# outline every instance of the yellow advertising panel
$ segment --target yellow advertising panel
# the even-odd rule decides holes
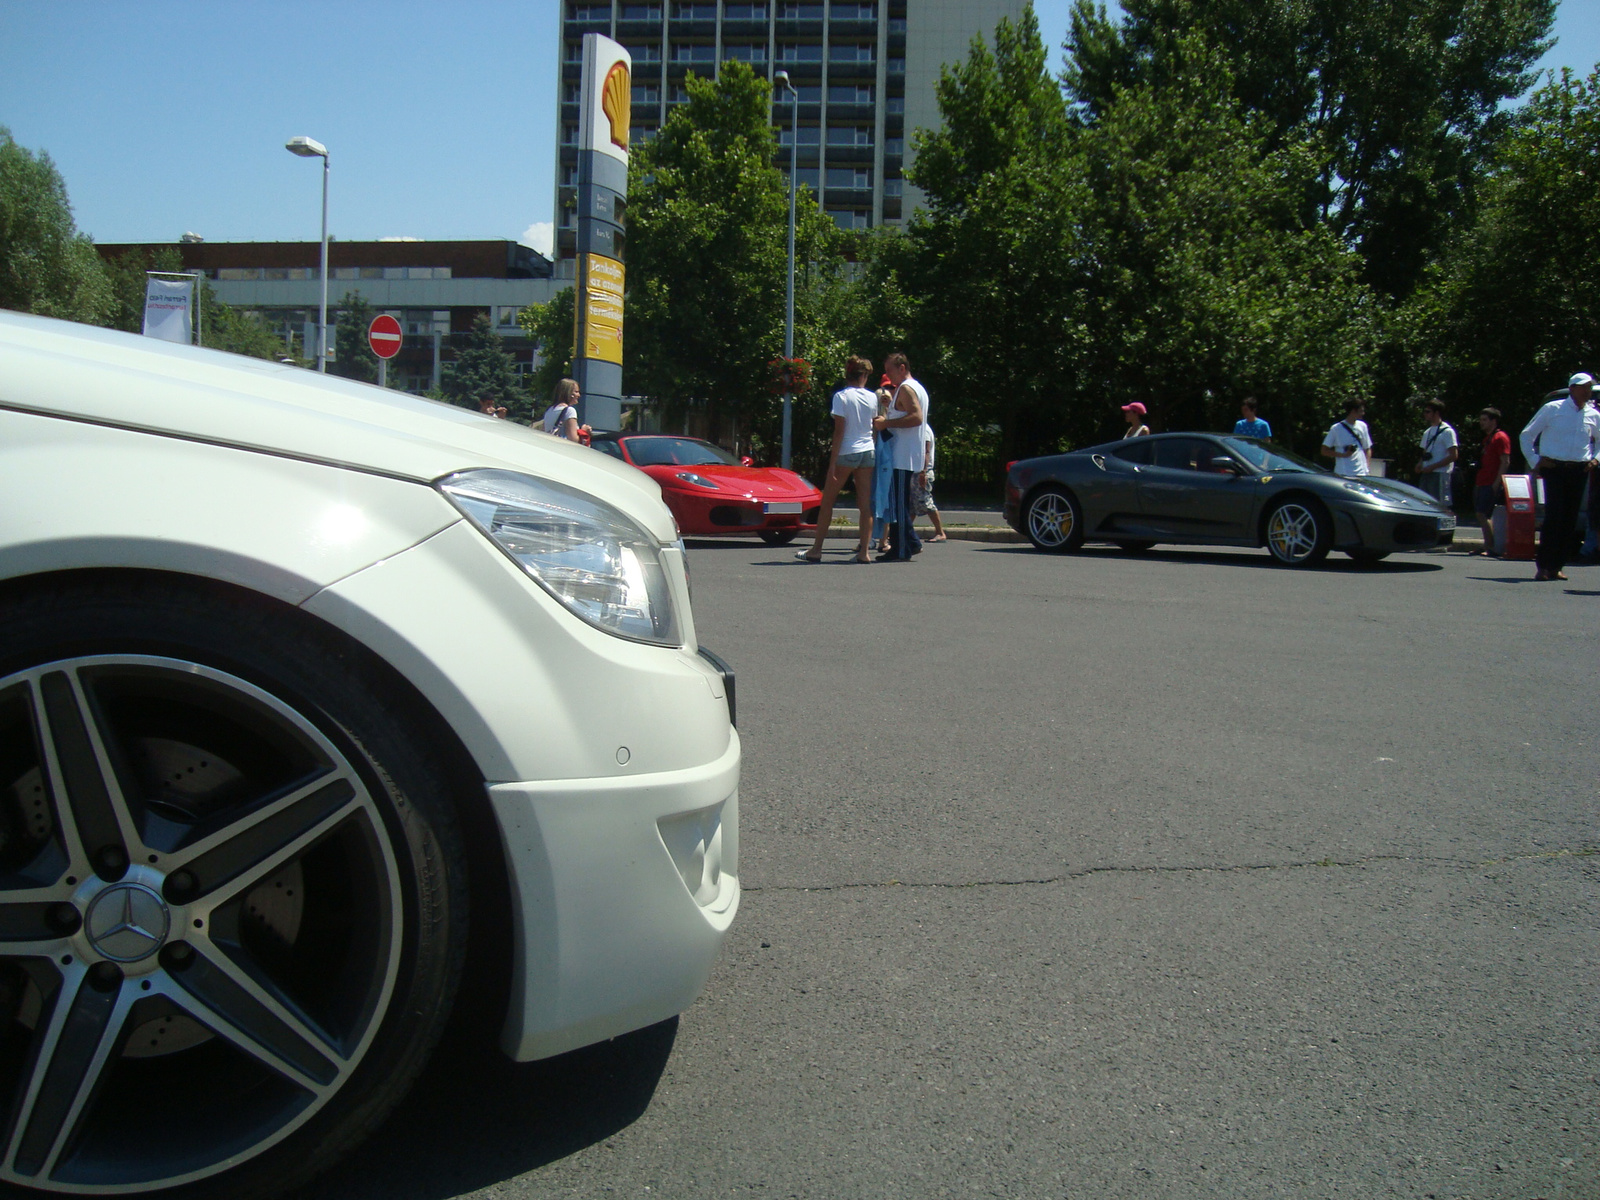
[[[585,260],[585,287],[583,319],[584,335],[583,357],[599,359],[620,365],[622,361],[622,329],[623,325],[625,269],[621,261],[589,253]]]

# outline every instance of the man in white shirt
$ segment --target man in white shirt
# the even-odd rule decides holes
[[[1424,413],[1427,424],[1419,443],[1423,453],[1415,468],[1419,474],[1419,488],[1448,507],[1452,504],[1451,487],[1451,476],[1459,455],[1457,433],[1451,425],[1443,420],[1443,404],[1435,399],[1424,404]]]
[[[897,351],[888,357],[884,368],[894,387],[894,397],[888,414],[874,418],[874,430],[888,429],[892,437],[888,448],[893,460],[890,501],[890,552],[876,561],[907,561],[922,550],[921,542],[913,527],[914,514],[911,494],[913,477],[924,469],[922,432],[927,402],[927,390],[911,376],[906,355]]]
[[[1521,433],[1520,444],[1525,460],[1544,481],[1545,513],[1537,552],[1535,581],[1567,580],[1563,568],[1571,553],[1579,510],[1591,472],[1596,468],[1597,449],[1600,445],[1600,412],[1590,405],[1593,377],[1581,371],[1570,378],[1567,397],[1557,397],[1542,405]]]
[[[1321,456],[1333,459],[1335,473],[1342,476],[1367,476],[1370,472],[1370,460],[1372,453],[1372,438],[1363,419],[1365,409],[1363,401],[1352,400],[1346,403],[1345,417],[1330,429],[1321,447]]]

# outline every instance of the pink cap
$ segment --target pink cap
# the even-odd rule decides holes
[[[1123,412],[1134,412],[1141,416],[1146,415],[1147,409],[1142,403],[1137,401],[1121,407]]]

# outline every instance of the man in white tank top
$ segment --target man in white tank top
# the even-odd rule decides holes
[[[885,370],[894,386],[894,400],[887,415],[874,418],[874,429],[888,429],[893,436],[888,446],[894,466],[890,502],[890,552],[877,561],[907,561],[923,549],[913,526],[914,514],[911,495],[913,477],[923,470],[923,440],[919,429],[924,423],[928,400],[927,390],[911,375],[906,355],[897,351],[886,360]]]

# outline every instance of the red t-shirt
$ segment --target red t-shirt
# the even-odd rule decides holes
[[[1502,462],[1509,458],[1511,452],[1510,439],[1505,431],[1497,429],[1485,441],[1483,449],[1483,458],[1476,477],[1476,486],[1485,486],[1494,484],[1498,478]]]

